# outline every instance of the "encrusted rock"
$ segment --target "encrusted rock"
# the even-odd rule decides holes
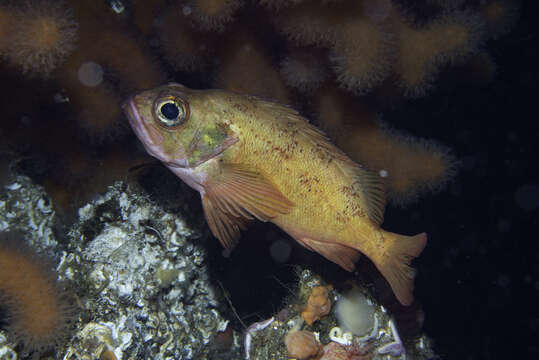
[[[78,299],[79,316],[70,341],[57,351],[56,357],[68,360],[106,358],[127,359],[185,359],[240,358],[237,334],[231,348],[216,354],[212,342],[217,334],[226,330],[228,322],[221,314],[223,308],[219,303],[209,278],[204,247],[197,243],[201,235],[201,229],[192,229],[176,214],[167,213],[138,192],[123,183],[117,183],[104,194],[79,210],[79,218],[67,235],[66,241],[58,242],[53,229],[55,213],[48,197],[43,190],[24,177],[19,177],[0,191],[0,231],[18,230],[23,233],[30,245],[50,255],[58,264],[57,269],[60,277],[69,281]],[[7,355],[16,353],[5,340],[0,330],[0,353]]]

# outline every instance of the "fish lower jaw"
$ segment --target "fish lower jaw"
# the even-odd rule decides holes
[[[194,169],[186,167],[172,167],[167,165],[168,168],[185,183],[195,190],[199,191],[201,195],[205,195],[205,190],[203,185],[206,181],[206,174],[203,172],[197,171]]]

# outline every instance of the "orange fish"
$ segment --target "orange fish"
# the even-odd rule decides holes
[[[190,186],[200,192],[206,219],[211,230],[225,248],[231,249],[249,220],[271,221],[308,249],[315,251],[349,271],[353,271],[360,252],[369,257],[388,281],[399,301],[406,306],[412,303],[414,271],[409,265],[412,258],[417,257],[426,245],[426,233],[406,237],[380,229],[385,205],[385,195],[382,178],[354,162],[327,140],[325,135],[291,108],[250,96],[219,90],[193,90],[179,84],[171,83],[133,96],[124,103],[123,107],[132,127],[150,155],[160,160],[174,173]]]

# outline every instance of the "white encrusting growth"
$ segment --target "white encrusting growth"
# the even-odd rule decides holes
[[[329,334],[329,338],[333,341],[339,343],[339,344],[347,346],[352,344],[353,336],[354,335],[350,332],[343,332],[341,328],[339,327],[334,327],[330,330]]]
[[[274,317],[270,317],[272,318],[259,322],[256,322],[251,325],[248,327],[246,332],[244,341],[245,357],[247,360],[250,358],[249,351],[251,346],[252,336],[254,333],[262,330],[269,326],[274,320]]]

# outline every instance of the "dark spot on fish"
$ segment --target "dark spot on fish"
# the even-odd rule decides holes
[[[238,103],[234,103],[233,106],[233,108],[241,112],[246,112],[248,109],[249,108],[245,105]]]

